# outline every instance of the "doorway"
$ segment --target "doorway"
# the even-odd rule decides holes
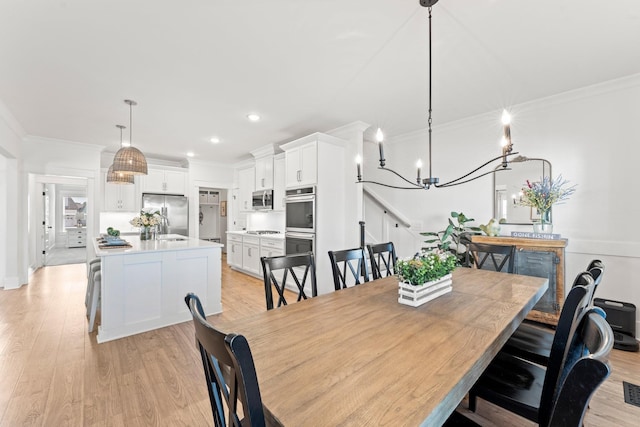
[[[93,209],[88,192],[90,179],[50,176],[34,175],[30,183],[30,203],[34,208],[29,210],[34,214],[30,221],[30,262],[31,270],[44,266],[85,263],[88,257],[87,237],[94,234],[89,231]]]

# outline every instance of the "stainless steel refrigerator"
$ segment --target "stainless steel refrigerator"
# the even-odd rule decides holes
[[[144,193],[142,197],[142,208],[149,208],[156,209],[161,214],[161,221],[159,229],[159,234],[178,234],[188,236],[188,198],[183,196]]]

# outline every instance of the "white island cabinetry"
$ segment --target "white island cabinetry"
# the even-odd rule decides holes
[[[103,248],[94,240],[96,255],[101,258],[101,323],[98,329],[97,339],[99,343],[116,339],[190,320],[192,316],[184,302],[185,294],[192,292],[200,297],[206,316],[221,312],[221,244],[177,235],[165,235],[162,240],[140,241],[138,236],[126,236],[126,240],[131,244],[131,248]]]

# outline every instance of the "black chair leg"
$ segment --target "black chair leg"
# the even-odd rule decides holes
[[[476,410],[476,400],[477,398],[475,394],[472,394],[470,391],[468,399],[468,408],[471,412],[475,412]]]

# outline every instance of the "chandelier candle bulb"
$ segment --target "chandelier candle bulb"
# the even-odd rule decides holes
[[[361,161],[362,161],[360,156],[359,154],[356,158],[357,173],[357,177],[358,181],[360,181],[362,180],[361,167]]]
[[[416,165],[417,167],[417,183],[420,184],[421,182],[421,174],[422,162],[419,158]]]
[[[382,168],[385,164],[384,152],[383,143],[383,138],[384,140],[383,134],[380,128],[379,127],[376,134],[376,138],[379,146],[380,161],[380,165]]]

